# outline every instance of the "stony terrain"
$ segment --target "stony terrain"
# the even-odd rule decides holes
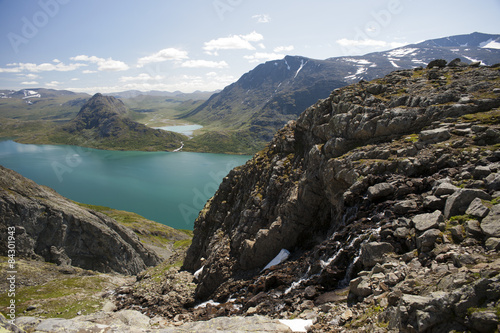
[[[426,69],[396,71],[384,78],[339,89],[304,112],[296,122],[291,122],[277,133],[273,141],[244,166],[231,172],[224,180],[215,196],[207,204],[195,224],[194,238],[183,267],[192,273],[201,269],[194,297],[202,301],[211,299],[223,304],[210,311],[218,315],[233,313],[255,313],[276,316],[313,316],[317,321],[316,330],[329,330],[344,327],[369,330],[438,331],[448,328],[459,330],[476,329],[496,326],[499,294],[498,273],[500,175],[499,132],[500,80],[498,67],[464,66],[459,62],[436,61]],[[287,262],[266,271],[260,271],[283,248],[291,252]],[[348,287],[343,293],[337,289]]]
[[[213,198],[209,200],[196,221],[193,241],[185,256],[180,250],[168,260],[137,275],[137,281],[117,288],[114,293],[115,309],[68,320],[21,318],[18,325],[37,332],[60,331],[64,329],[144,332],[227,331],[291,331],[276,319],[302,320],[314,332],[494,332],[498,330],[500,315],[500,137],[500,66],[466,65],[458,61],[434,61],[426,68],[396,71],[383,78],[338,89],[306,110],[297,121],[291,121],[277,133],[269,145],[245,165],[230,172]],[[283,262],[264,268],[278,253],[282,255]]]

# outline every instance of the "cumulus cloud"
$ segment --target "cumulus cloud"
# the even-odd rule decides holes
[[[139,82],[156,81],[164,79],[165,77],[160,75],[152,76],[146,73],[142,73],[136,76],[124,76],[120,78],[121,83],[122,82]]]
[[[45,84],[46,87],[53,88],[59,86],[61,83],[57,81],[52,81],[50,82]]]
[[[61,62],[56,64],[50,63],[35,64],[33,63],[13,63],[7,64],[7,68],[0,68],[0,73],[11,73],[30,72],[34,73],[38,72],[49,71],[72,71],[77,69],[83,66],[87,66],[86,64],[76,63],[69,64],[67,65]]]
[[[277,53],[284,52],[288,52],[294,50],[294,46],[292,45],[288,45],[290,46],[279,46],[274,48],[273,51]]]
[[[36,81],[25,81],[20,83],[23,85],[31,85],[29,86],[37,85],[40,83]]]
[[[262,35],[254,31],[246,35],[230,35],[229,37],[225,37],[214,39],[204,43],[204,48],[205,52],[212,55],[216,55],[218,50],[242,49],[251,50],[255,50],[255,47],[250,42],[257,42],[263,40],[264,38]]]
[[[76,61],[84,61],[97,64],[99,71],[121,71],[128,70],[129,66],[125,63],[121,61],[115,60],[111,58],[102,58],[94,56],[78,55],[78,56],[70,58],[71,60]]]
[[[258,22],[256,23],[267,23],[271,21],[271,19],[269,15],[267,14],[260,14],[252,16],[252,19],[254,19]]]
[[[245,59],[248,59],[250,63],[258,63],[264,61],[268,61],[272,60],[281,59],[286,56],[284,55],[286,54],[274,53],[257,52],[252,55],[244,56]]]
[[[180,67],[193,68],[227,68],[228,64],[224,61],[220,61],[218,62],[214,61],[202,60],[190,60],[183,62]]]
[[[167,48],[159,51],[151,55],[138,59],[138,67],[142,67],[147,64],[168,61],[177,61],[189,58],[188,57],[188,52],[186,51],[174,48]]]

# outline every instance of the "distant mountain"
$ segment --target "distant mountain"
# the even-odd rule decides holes
[[[199,107],[182,117],[215,129],[231,129],[239,135],[233,135],[234,141],[244,137],[254,145],[261,146],[272,138],[273,133],[290,120],[296,119],[299,114],[319,99],[328,97],[332,90],[363,80],[371,80],[385,75],[395,70],[425,66],[434,59],[444,59],[448,61],[458,58],[467,63],[477,61],[485,65],[490,65],[500,62],[500,35],[474,33],[467,35],[454,36],[431,40],[394,49],[389,51],[372,53],[362,56],[346,56],[320,60],[297,56],[287,56],[283,59],[267,62],[258,66],[242,76],[239,80],[213,95]],[[207,141],[202,135],[191,140],[190,144]],[[217,143],[212,132],[210,140],[216,147]],[[226,140],[228,135],[221,136]]]
[[[130,112],[122,101],[111,96],[107,96],[97,93],[83,106],[75,118],[63,126],[61,131],[51,139],[67,144],[74,144],[89,147],[120,150],[172,150],[181,146],[182,140],[187,139],[182,135],[175,133],[151,128],[132,120],[128,117]]]
[[[128,99],[129,98],[135,98],[141,96],[148,96],[167,97],[174,98],[193,99],[197,100],[202,99],[208,99],[215,92],[208,92],[196,91],[192,93],[184,93],[180,91],[171,92],[165,91],[150,91],[144,92],[137,90],[128,90],[128,91],[109,93],[103,95],[112,96],[118,98]]]

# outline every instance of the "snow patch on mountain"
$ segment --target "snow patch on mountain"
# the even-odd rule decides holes
[[[479,47],[484,48],[500,49],[500,42],[497,41],[492,39],[490,39],[484,42],[480,43]]]

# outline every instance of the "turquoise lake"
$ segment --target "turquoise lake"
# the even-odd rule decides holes
[[[0,141],[0,165],[13,170],[38,183],[52,188],[62,195],[72,200],[88,204],[99,205],[137,213],[149,219],[180,229],[193,229],[194,221],[206,202],[217,190],[221,181],[231,169],[245,163],[251,156],[180,152],[148,152],[126,151],[109,151],[62,145],[33,145],[21,144],[10,141]]]

